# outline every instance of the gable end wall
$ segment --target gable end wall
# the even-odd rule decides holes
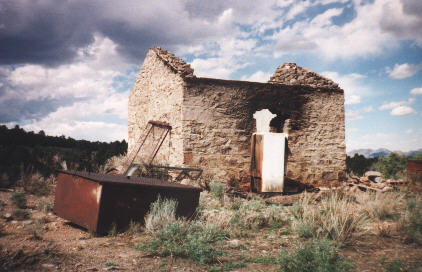
[[[145,128],[149,120],[168,122],[172,127],[171,134],[167,136],[153,162],[155,164],[159,164],[177,166],[181,166],[183,162],[183,146],[181,116],[182,116],[182,102],[184,80],[176,73],[159,58],[153,50],[149,50],[134,86],[130,94],[128,109],[128,154],[136,147],[136,143],[142,141],[142,137],[145,133]],[[137,157],[136,162],[144,161],[143,158],[146,158],[150,151],[147,148],[152,144],[147,142],[141,150]],[[159,136],[156,132],[155,136]]]

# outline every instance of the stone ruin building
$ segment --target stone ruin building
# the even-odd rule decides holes
[[[217,181],[248,181],[251,161],[251,136],[255,129],[254,112],[263,109],[268,109],[278,116],[270,122],[271,131],[288,133],[288,149],[287,178],[309,185],[330,185],[345,178],[345,130],[344,91],[333,81],[293,63],[285,63],[280,66],[266,83],[196,77],[192,68],[182,60],[166,50],[156,47],[148,52],[129,98],[128,119],[128,128],[129,152],[134,149],[142,134],[148,121],[153,120],[169,123],[172,127],[170,135],[166,138],[153,163],[172,166],[202,168],[205,176]],[[142,151],[135,160],[142,161]]]

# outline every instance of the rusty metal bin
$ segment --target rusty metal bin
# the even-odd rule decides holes
[[[91,231],[99,233],[106,233],[115,225],[119,231],[126,230],[131,220],[143,224],[145,216],[149,210],[151,203],[155,201],[160,194],[162,198],[170,198],[178,200],[178,206],[175,215],[189,218],[193,215],[198,205],[201,189],[196,187],[167,182],[156,179],[136,177],[132,177],[128,178],[122,175],[111,175],[73,171],[59,171],[56,188],[54,206],[53,210],[56,215],[72,222]]]
[[[407,172],[408,178],[412,180],[412,181],[421,182],[422,180],[422,160],[413,160],[409,159],[407,162]]]

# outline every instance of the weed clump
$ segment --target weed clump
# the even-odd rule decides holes
[[[391,261],[387,261],[387,259],[388,258],[384,257],[382,259],[381,257],[380,263],[384,266],[385,270],[383,271],[388,272],[398,272],[403,271],[404,264],[403,260],[399,259],[396,258]]]
[[[410,198],[407,202],[407,208],[403,224],[404,225],[404,229],[406,233],[406,242],[410,243],[414,243],[422,245],[422,198]]]
[[[12,211],[12,217],[17,220],[24,220],[29,218],[29,214],[27,210],[21,209],[16,209]]]
[[[282,271],[289,272],[333,272],[348,271],[353,269],[353,265],[338,253],[338,248],[334,242],[327,240],[313,240],[305,245],[301,245],[297,246],[295,252],[291,253],[286,251],[282,251],[279,256],[277,261],[280,265]]]
[[[131,235],[135,235],[140,234],[142,229],[140,224],[139,223],[134,221],[130,221],[129,226],[126,232],[127,234]]]
[[[233,201],[225,208],[219,201],[214,198],[209,197],[208,193],[202,193],[201,196],[197,220],[201,221],[207,224],[212,224],[223,229],[232,237],[246,237],[251,236],[252,232],[268,227],[277,230],[291,223],[283,206],[277,205],[267,205],[261,200],[249,200],[249,201],[238,199]]]
[[[26,208],[27,201],[25,193],[19,193],[15,192],[17,193],[13,193],[10,199],[15,206],[20,209],[22,209]]]
[[[212,194],[213,194],[215,198],[222,202],[223,200],[224,202],[224,185],[222,183],[216,182],[212,182],[214,183],[210,183],[210,190]]]
[[[150,209],[148,213],[145,217],[145,228],[147,232],[152,233],[164,228],[166,226],[175,222],[176,222],[176,210],[178,205],[177,200],[163,198],[159,195],[156,201],[151,204]]]
[[[29,225],[28,224],[25,228],[29,234],[31,234],[35,239],[42,240],[42,237],[46,230],[47,229],[45,223],[46,225],[47,221],[46,218],[41,218],[39,219],[35,219],[33,223]]]
[[[118,233],[117,226],[117,225],[114,221],[111,225],[111,226],[108,232],[108,236],[116,237]]]
[[[53,210],[53,206],[51,202],[42,200],[38,200],[36,204],[37,209],[42,212],[47,213]]]
[[[353,200],[346,196],[337,193],[333,193],[322,199],[318,205],[306,195],[297,204],[292,207],[290,211],[293,216],[293,229],[299,236],[308,238],[312,237],[319,238],[326,238],[340,242],[344,242],[348,241],[352,238],[352,234],[362,226],[366,218],[364,214],[357,209]]]
[[[368,193],[364,194],[358,194],[358,201],[361,205],[363,211],[369,218],[374,219],[384,220],[389,219],[396,219],[400,217],[399,211],[403,206],[403,195],[396,193],[383,193],[371,194]]]
[[[23,187],[26,192],[39,196],[44,196],[49,195],[51,191],[50,184],[53,184],[55,179],[53,175],[50,176],[46,178],[38,172],[34,172],[36,173],[22,174],[21,180],[19,182]]]
[[[152,255],[164,257],[168,256],[177,257],[188,258],[199,264],[207,264],[215,262],[218,256],[223,255],[223,251],[219,249],[222,241],[226,240],[226,233],[219,228],[214,226],[201,224],[200,222],[189,222],[178,220],[166,225],[154,233],[154,238],[145,245],[138,245],[138,249],[139,249]]]

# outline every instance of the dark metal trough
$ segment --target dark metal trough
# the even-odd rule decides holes
[[[111,175],[94,173],[71,171],[59,171],[56,188],[54,207],[55,214],[59,216],[91,231],[99,233],[107,233],[115,223],[118,231],[126,230],[131,220],[143,224],[145,216],[149,210],[150,204],[156,200],[160,194],[162,198],[170,198],[178,200],[178,206],[176,212],[177,216],[181,216],[189,218],[193,215],[198,205],[201,189],[196,187],[167,182],[156,179],[137,177],[128,177],[121,175]]]

